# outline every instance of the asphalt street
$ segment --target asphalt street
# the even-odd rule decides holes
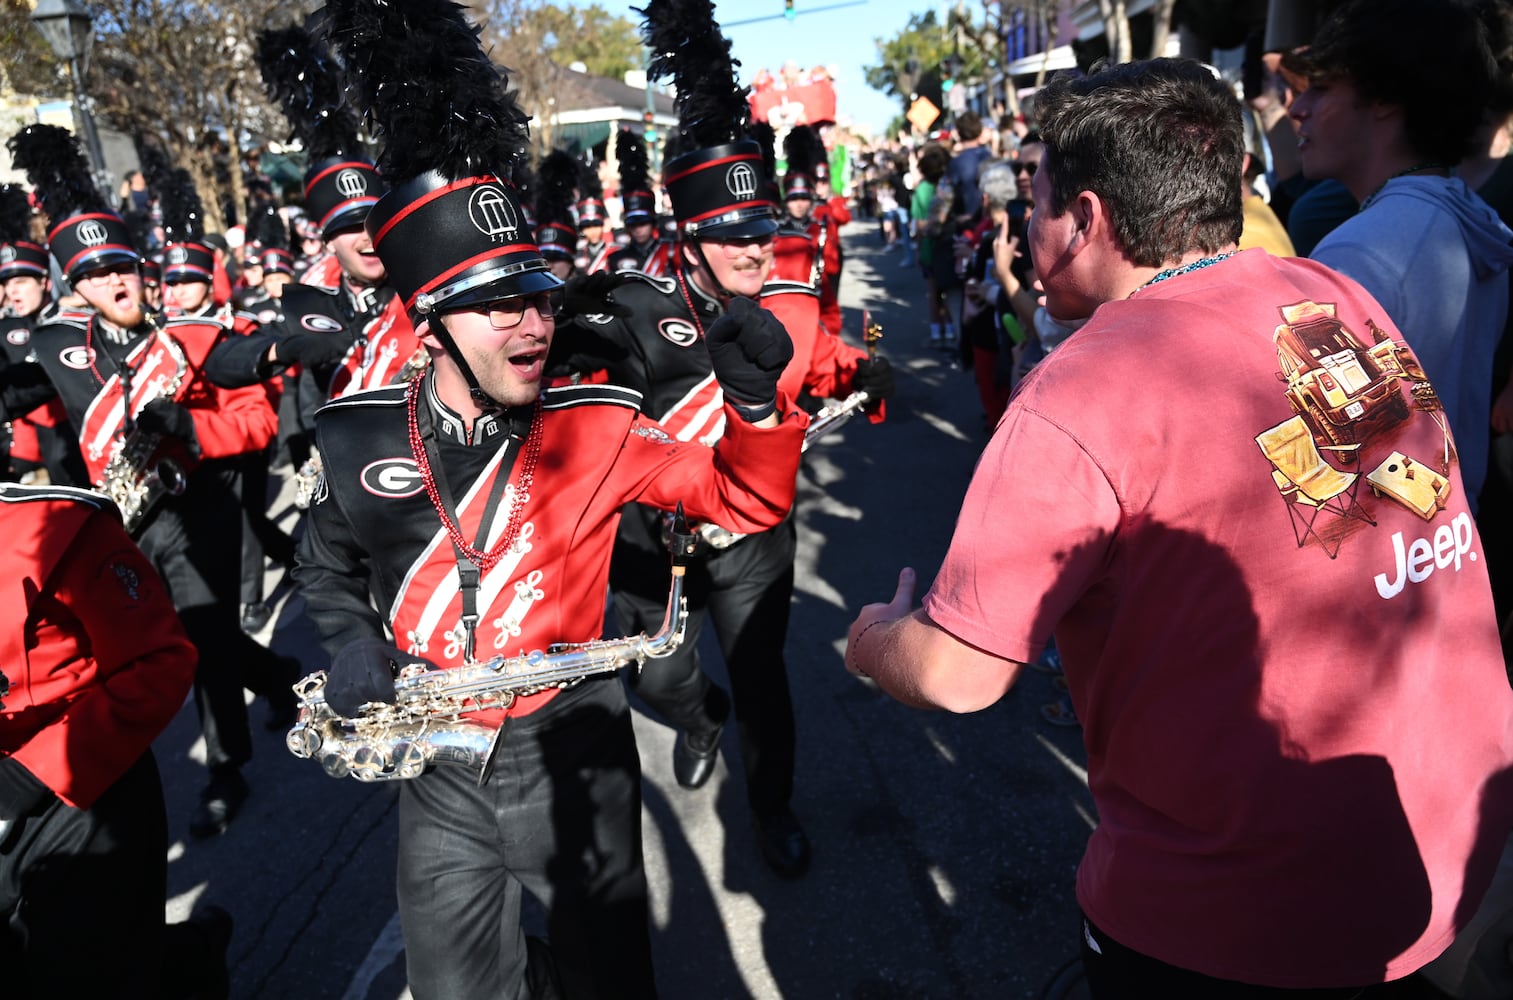
[[[884,327],[880,350],[898,369],[898,392],[880,426],[856,420],[811,447],[800,476],[798,580],[786,653],[799,724],[795,807],[814,845],[813,867],[802,881],[780,881],[761,861],[747,813],[734,731],[727,726],[719,769],[697,792],[679,789],[670,773],[674,732],[637,706],[635,726],[645,774],[643,823],[658,981],[664,998],[914,1000],[1059,996],[1081,934],[1073,892],[1076,864],[1094,820],[1079,730],[1049,726],[1038,709],[1057,698],[1048,676],[1028,670],[1005,699],[978,714],[955,716],[906,708],[845,673],[840,660],[847,627],[863,604],[891,598],[901,566],[914,566],[926,588],[949,544],[961,498],[986,436],[972,378],[928,346],[921,277],[881,250],[874,223],[848,226],[842,295],[848,339],[859,344],[863,307]],[[226,834],[207,842],[189,840],[188,819],[205,774],[194,707],[187,706],[155,745],[165,781],[170,828],[169,919],[183,919],[198,902],[220,904],[236,918],[229,954],[234,998],[386,1000],[408,997],[393,885],[397,789],[328,778],[318,765],[289,755],[280,732],[264,732],[262,703],[251,706],[257,753],[244,772],[254,791]],[[262,638],[314,671],[327,664],[282,572],[270,575],[279,613]],[[708,634],[701,651],[710,673],[723,679],[719,651]],[[275,508],[287,526],[295,516],[287,483]],[[1004,511],[1002,531],[1034,530]]]

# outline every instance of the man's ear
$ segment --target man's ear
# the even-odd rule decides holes
[[[413,328],[420,343],[429,350],[440,351],[444,349],[439,340],[431,330],[432,323],[444,322],[439,314],[434,319],[423,320]]]
[[[699,257],[691,241],[680,239],[676,244],[682,257],[683,262],[690,268],[697,268],[701,262]]]

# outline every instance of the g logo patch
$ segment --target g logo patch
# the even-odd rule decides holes
[[[658,331],[666,339],[675,345],[681,347],[689,347],[698,340],[698,331],[696,327],[686,320],[674,317],[661,320],[658,325]]]
[[[318,333],[333,333],[340,332],[344,329],[341,323],[333,318],[320,314],[307,314],[300,317],[300,325],[308,331]]]
[[[362,487],[371,494],[382,498],[401,499],[416,495],[424,489],[424,482],[415,461],[407,458],[389,458],[372,462],[361,471],[360,480]]]
[[[67,348],[59,353],[59,359],[62,364],[69,368],[82,371],[90,368],[94,355],[93,351],[85,346],[81,345]]]
[[[7,342],[13,345],[20,346],[29,343],[29,328],[22,326],[10,329],[6,335]]]

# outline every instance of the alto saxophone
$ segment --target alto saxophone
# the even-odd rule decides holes
[[[415,778],[433,764],[459,765],[476,771],[480,785],[488,776],[504,727],[494,729],[464,718],[464,713],[509,707],[517,697],[572,685],[585,678],[671,654],[683,641],[687,616],[683,587],[686,563],[694,543],[685,523],[674,536],[672,580],[664,621],[656,634],[569,644],[557,644],[513,658],[497,656],[485,662],[434,670],[413,663],[400,669],[395,681],[395,703],[367,703],[355,719],[341,718],[324,701],[327,673],[315,672],[294,686],[300,702],[297,720],[285,739],[290,752],[299,758],[318,758],[328,775],[367,782]]]
[[[126,434],[115,443],[95,489],[111,499],[120,510],[127,533],[134,536],[149,511],[164,497],[181,495],[188,485],[189,457],[184,441],[158,433],[141,431],[131,410],[130,372],[123,367],[123,405],[128,414],[122,425]],[[161,342],[177,367],[172,377],[156,379],[144,396],[142,406],[157,399],[175,400],[190,366],[183,349],[172,336],[164,335]],[[159,332],[154,321],[154,333]]]

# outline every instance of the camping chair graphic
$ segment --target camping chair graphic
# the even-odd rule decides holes
[[[1254,439],[1273,467],[1272,478],[1288,510],[1297,543],[1300,549],[1312,536],[1331,559],[1337,558],[1341,540],[1336,539],[1333,552],[1316,528],[1316,521],[1323,511],[1343,519],[1355,518],[1375,526],[1375,522],[1357,501],[1360,477],[1358,473],[1341,471],[1325,462],[1305,420],[1299,415],[1261,433]],[[1322,450],[1338,453],[1343,460],[1356,461],[1359,444],[1323,446]]]

